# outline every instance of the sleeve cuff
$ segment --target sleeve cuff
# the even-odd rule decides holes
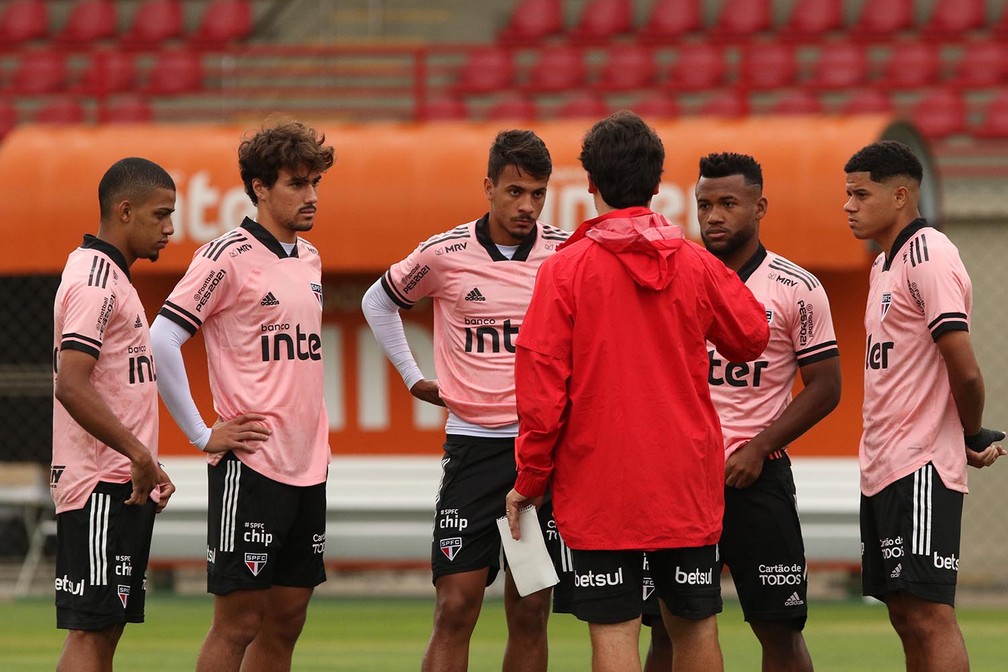
[[[515,482],[514,489],[523,496],[529,498],[539,497],[544,495],[547,487],[548,477],[537,476],[524,471],[519,471],[518,475]]]

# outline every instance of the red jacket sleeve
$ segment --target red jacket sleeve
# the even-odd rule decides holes
[[[734,271],[730,270],[714,257],[704,251],[703,261],[706,268],[707,288],[711,322],[708,328],[707,339],[714,344],[720,354],[733,361],[745,362],[757,359],[766,348],[769,338],[769,328],[765,308],[753,295]]]

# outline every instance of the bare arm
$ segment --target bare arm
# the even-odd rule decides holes
[[[982,417],[985,400],[985,387],[980,367],[976,360],[969,332],[959,330],[946,332],[937,338],[937,344],[945,363],[953,398],[955,402],[965,436],[970,437],[980,434],[982,429]],[[978,468],[991,465],[1005,451],[997,444],[989,443],[980,450],[966,450],[967,460],[970,465]]]

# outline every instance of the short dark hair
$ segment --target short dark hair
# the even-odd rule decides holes
[[[283,117],[272,120],[268,120],[260,130],[250,137],[246,137],[239,146],[238,153],[240,173],[246,192],[255,205],[259,202],[252,186],[253,180],[257,178],[269,189],[275,184],[281,169],[291,171],[304,169],[323,172],[332,166],[335,159],[333,147],[324,145],[325,135],[306,125],[290,118]]]
[[[845,173],[868,172],[872,181],[877,182],[883,182],[897,176],[908,177],[921,184],[923,178],[923,168],[921,162],[908,146],[898,141],[879,141],[864,147],[854,154],[844,166]]]
[[[742,175],[746,184],[763,186],[763,177],[761,165],[751,155],[729,152],[711,153],[701,158],[699,162],[699,176],[705,178],[718,178],[736,175]]]
[[[161,188],[176,191],[176,186],[171,176],[159,165],[147,159],[136,157],[128,157],[117,161],[105,173],[98,184],[98,196],[101,218],[106,219],[111,216],[116,204],[124,198],[142,202],[148,198],[154,190]]]
[[[495,186],[503,169],[509,165],[514,165],[520,170],[537,179],[549,178],[552,172],[552,162],[550,154],[544,142],[531,130],[512,130],[501,131],[495,138],[490,148],[488,161],[487,176]]]
[[[593,125],[584,138],[579,160],[606,204],[616,209],[649,204],[662,175],[665,154],[663,144],[657,133],[632,111],[623,110],[615,113]]]

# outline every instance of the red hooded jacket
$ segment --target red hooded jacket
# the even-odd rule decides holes
[[[701,247],[685,239],[681,229],[647,208],[637,207],[614,211],[585,223],[540,268],[530,304],[518,338],[515,367],[520,433],[516,443],[517,491],[527,497],[541,496],[552,482],[555,520],[566,545],[582,550],[655,549],[702,546],[716,543],[720,537],[724,499],[724,452],[719,422],[709,395],[707,340],[734,362],[758,358],[768,344],[769,332],[765,310],[732,270]]]

